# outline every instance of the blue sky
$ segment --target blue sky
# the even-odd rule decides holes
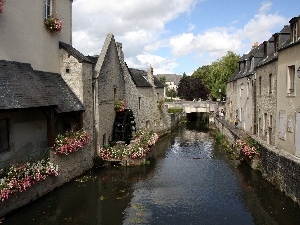
[[[85,55],[99,55],[107,34],[112,33],[116,41],[122,43],[125,59],[129,67],[146,70],[151,63],[155,74],[174,74],[182,75],[184,72],[189,75],[199,67],[203,65],[208,65],[225,55],[228,50],[241,55],[249,51],[254,42],[261,43],[270,38],[272,34],[280,31],[284,25],[288,25],[288,21],[292,18],[300,15],[300,0],[271,0],[267,1],[253,0],[249,1],[239,0],[110,0],[105,2],[97,0],[74,0],[73,5],[73,46]]]

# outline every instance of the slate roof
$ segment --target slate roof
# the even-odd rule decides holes
[[[71,55],[75,58],[81,63],[84,62],[89,63],[93,63],[91,64],[95,63],[87,57],[85,56],[77,50],[70,45],[66,43],[62,42],[59,42],[59,48],[62,48]]]
[[[58,104],[51,96],[46,89],[43,83],[34,72],[30,64],[3,60],[0,60],[0,110],[9,109],[21,109],[39,107],[50,106],[54,106]]]
[[[56,111],[59,113],[68,112],[79,111],[83,111],[84,107],[81,102],[76,96],[67,84],[63,79],[60,74],[47,72],[37,71],[35,71],[38,76],[42,81],[44,83],[47,90],[51,95],[54,99],[56,99],[58,103],[58,108],[57,106]]]
[[[144,78],[147,77],[147,72],[143,70],[136,69],[130,68],[128,68],[133,81],[137,88],[138,87],[152,87],[152,85]]]
[[[175,85],[178,85],[180,80],[181,80],[182,76],[183,75],[169,74],[158,74],[154,76],[157,77],[159,80],[161,77],[165,77],[167,83],[168,82],[174,82]]]
[[[15,109],[21,109],[42,107],[51,106],[56,107],[57,113],[84,110],[84,108],[80,101],[75,95],[59,74],[33,70],[30,64],[10,61],[0,60],[0,110]]]
[[[254,57],[257,61],[256,65],[254,65],[254,69],[252,70],[250,69],[250,65],[247,65],[248,68],[247,69],[243,69],[241,70],[237,69],[228,80],[227,82],[231,82],[238,79],[249,76],[253,75],[255,73],[257,65],[264,55],[264,52],[263,43],[259,45],[255,47],[254,47],[250,50],[248,54],[244,54],[239,60],[239,62],[249,61],[251,57]]]
[[[164,84],[155,76],[154,77],[154,84],[156,88],[164,88]]]

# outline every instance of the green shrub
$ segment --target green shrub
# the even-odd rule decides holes
[[[175,113],[173,114],[182,113],[183,112],[183,108],[168,108],[168,113]]]

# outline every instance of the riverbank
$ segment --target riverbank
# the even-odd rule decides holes
[[[220,118],[216,118],[214,123],[222,135],[230,144],[234,150],[236,146],[236,141],[240,139],[244,141],[247,136],[249,136],[254,139],[258,144],[260,151],[259,155],[255,164],[250,160],[248,161],[249,165],[252,168],[260,171],[263,177],[274,185],[292,199],[300,205],[300,159],[276,147],[268,145],[265,141],[259,139],[254,135],[250,135],[244,132],[240,129],[234,127],[234,125],[225,120],[221,120]]]

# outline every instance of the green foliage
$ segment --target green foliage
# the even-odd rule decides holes
[[[206,87],[201,80],[201,79],[193,77],[188,76],[186,77],[181,79],[179,83],[177,91],[177,95],[181,98],[187,100],[199,99],[200,97],[202,100],[206,100],[208,99],[209,91]]]
[[[220,59],[214,62],[210,65],[206,65],[198,68],[192,75],[192,77],[201,79],[205,86],[209,89],[211,98],[221,98],[226,96],[226,84],[228,80],[237,68],[238,64],[238,59],[239,61],[240,56],[236,54],[231,51],[230,50],[227,54]]]
[[[162,77],[159,78],[159,79],[162,84],[166,85],[166,77],[164,76]]]
[[[183,108],[168,108],[168,113],[179,114],[177,113],[182,113],[183,112]]]
[[[166,90],[166,96],[169,97],[173,98],[177,96],[177,94],[176,90],[172,89],[167,87]]]

